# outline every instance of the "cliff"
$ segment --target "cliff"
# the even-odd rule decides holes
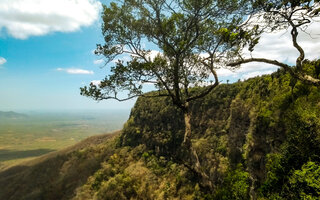
[[[55,154],[24,167],[22,171],[13,169],[0,173],[0,199],[167,199],[316,199],[320,196],[320,88],[305,85],[287,75],[279,71],[271,75],[267,75],[232,84],[222,84],[206,97],[191,104],[192,143],[200,161],[202,170],[207,174],[214,187],[212,191],[202,186],[202,177],[187,166],[181,157],[180,145],[183,138],[184,127],[182,113],[172,105],[168,98],[139,98],[131,112],[130,116],[121,133],[102,139],[99,143],[89,142],[83,146]]]

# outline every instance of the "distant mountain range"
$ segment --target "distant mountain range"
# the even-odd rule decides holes
[[[18,113],[12,111],[6,112],[0,111],[0,120],[1,118],[4,119],[2,118],[9,119],[16,119],[27,118],[28,116],[24,114]]]

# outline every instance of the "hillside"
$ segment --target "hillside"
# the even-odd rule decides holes
[[[103,160],[104,157],[112,155],[114,147],[112,143],[114,136],[119,135],[119,132],[116,133],[90,137],[75,145],[59,151],[48,154],[36,159],[24,163],[20,166],[14,167],[0,173],[0,199],[70,199],[73,195],[74,190],[86,182],[87,178],[100,168],[100,164]]]
[[[185,162],[185,158],[181,155],[180,146],[184,132],[183,115],[165,98],[139,98],[131,112],[130,118],[125,125],[121,133],[101,137],[98,141],[87,140],[70,149],[51,154],[22,166],[0,173],[0,199],[128,199],[255,199],[318,199],[320,194],[320,88],[305,85],[293,79],[282,71],[267,75],[232,84],[222,84],[206,97],[191,104],[192,110],[193,145],[199,157],[202,169],[213,184],[213,190],[203,186],[203,177],[193,171]]]
[[[14,119],[27,118],[27,115],[19,113],[18,113],[11,111],[6,112],[2,111],[0,111],[0,119]]]

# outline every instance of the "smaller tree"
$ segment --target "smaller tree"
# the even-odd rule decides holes
[[[244,59],[239,50],[238,59],[236,59],[232,62],[228,63],[228,66],[237,66],[245,63],[258,62],[272,64],[281,67],[295,78],[305,83],[320,86],[320,78],[309,75],[303,67],[303,63],[306,61],[304,49],[301,46],[298,41],[298,33],[306,30],[311,23],[319,23],[320,19],[320,7],[319,0],[305,0],[301,1],[293,0],[257,0],[252,2],[252,12],[247,21],[243,24],[242,28],[247,30],[251,38],[242,38],[244,46],[249,42],[249,50],[253,51],[255,45],[258,44],[260,37],[262,33],[269,33],[281,30],[291,29],[290,31],[293,47],[300,53],[296,59],[295,66],[291,66],[285,63],[279,61],[266,58],[257,58],[253,57]]]

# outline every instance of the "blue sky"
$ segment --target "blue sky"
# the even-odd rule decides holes
[[[95,0],[2,0],[0,4],[0,109],[5,111],[12,110],[16,111],[25,110],[43,110],[110,109],[129,109],[134,105],[134,100],[125,102],[107,101],[97,102],[89,98],[80,96],[80,87],[88,84],[94,80],[101,80],[106,74],[108,67],[102,68],[101,58],[92,53],[98,43],[103,43],[101,32],[101,6],[99,1]],[[288,47],[292,45],[288,34],[282,32],[263,36],[255,51],[255,55],[259,57],[267,55],[271,58],[290,63],[297,54],[296,50]],[[273,72],[278,68],[273,66],[251,63],[234,72],[224,69],[217,70],[221,80],[236,80]],[[302,46],[307,49],[306,54],[312,59],[320,56],[319,37],[311,40],[309,36],[301,35]],[[317,22],[311,29],[315,33],[320,33]],[[109,0],[102,3],[109,4]]]
[[[51,110],[96,109],[130,109],[133,105],[134,101],[120,103],[113,101],[105,101],[97,102],[86,97],[80,96],[80,92],[79,88],[84,85],[88,85],[93,80],[100,80],[105,76],[107,69],[100,67],[104,65],[95,60],[102,59],[93,54],[96,44],[103,42],[99,17],[88,26],[81,27],[77,30],[68,32],[52,31],[39,36],[32,33],[21,38],[9,33],[6,27],[2,27],[0,38],[0,57],[6,61],[0,67],[0,110]]]

